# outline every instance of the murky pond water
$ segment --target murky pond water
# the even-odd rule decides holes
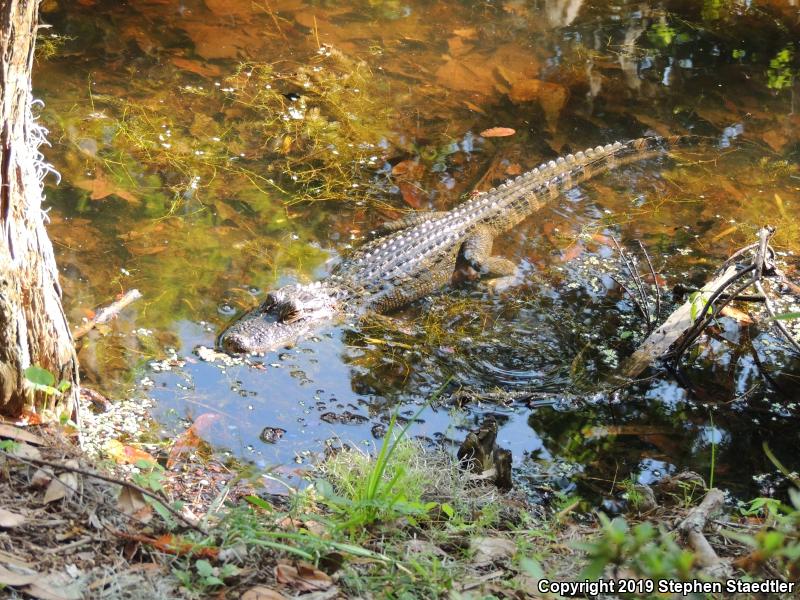
[[[643,337],[642,322],[613,279],[617,262],[611,236],[633,251],[642,239],[665,283],[700,284],[731,251],[749,243],[766,218],[779,229],[775,242],[792,278],[800,243],[798,224],[800,121],[796,108],[800,15],[793,2],[714,0],[658,3],[564,0],[489,2],[238,0],[48,2],[42,6],[47,29],[34,76],[53,147],[47,154],[64,179],[47,187],[52,233],[63,275],[67,311],[75,323],[125,289],[139,288],[145,298],[80,342],[83,380],[113,396],[153,397],[167,438],[201,415],[213,414],[202,434],[217,450],[263,465],[306,461],[333,439],[371,446],[395,408],[408,417],[447,383],[442,399],[461,386],[479,393],[532,391],[534,398],[459,405],[441,399],[424,411],[415,433],[437,442],[459,439],[489,413],[501,423],[499,443],[512,450],[521,478],[602,498],[614,495],[616,482],[690,467],[707,476],[713,458],[716,482],[748,497],[769,486],[774,468],[761,448],[765,441],[789,468],[798,468],[798,363],[787,347],[766,331],[726,318],[686,363],[681,383],[668,374],[609,394],[610,375]],[[520,263],[525,280],[498,295],[468,281],[419,302],[397,315],[406,325],[390,328],[372,323],[324,331],[296,347],[238,364],[205,361],[200,346],[211,347],[223,325],[277,285],[320,278],[375,225],[408,209],[448,209],[473,189],[485,189],[561,154],[649,133],[691,132],[713,137],[715,149],[631,165],[573,190],[495,242],[495,251]],[[480,135],[493,126],[514,129],[511,136]]]

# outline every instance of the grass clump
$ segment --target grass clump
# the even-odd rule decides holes
[[[438,506],[451,517],[455,512],[451,505],[424,499],[453,488],[454,480],[454,466],[432,465],[420,443],[404,437],[408,424],[395,438],[396,414],[391,420],[379,452],[375,458],[356,449],[345,449],[326,461],[322,467],[323,478],[315,483],[328,507],[343,519],[337,526],[341,529],[352,531],[369,526],[378,521],[391,521],[402,517],[412,524],[417,525],[416,519],[424,516]]]

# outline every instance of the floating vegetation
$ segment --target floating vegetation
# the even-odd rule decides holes
[[[353,190],[366,185],[368,194],[370,186],[365,172],[377,169],[382,160],[380,154],[388,146],[389,114],[387,106],[378,100],[384,90],[365,63],[351,60],[335,49],[324,45],[310,65],[300,67],[291,73],[282,73],[263,63],[246,63],[228,80],[234,104],[228,109],[228,117],[234,117],[237,111],[244,111],[242,117],[229,118],[231,135],[242,142],[248,155],[271,159],[268,170],[298,191],[291,201],[345,199],[353,197]],[[363,190],[356,195],[363,199]]]
[[[71,36],[52,33],[47,34],[39,34],[37,37],[35,51],[35,57],[37,61],[45,61],[49,60],[60,53],[68,42],[75,38]]]
[[[91,200],[112,194],[132,202],[144,200],[148,214],[155,216],[173,213],[183,202],[220,195],[219,191],[240,192],[251,199],[255,191],[265,198],[276,196],[288,204],[320,200],[365,200],[374,196],[373,175],[383,163],[382,151],[388,147],[388,107],[377,99],[383,91],[364,62],[353,61],[331,47],[324,46],[305,64],[290,70],[280,70],[268,63],[244,62],[231,76],[209,85],[183,84],[176,90],[162,86],[160,91],[147,90],[147,101],[135,96],[91,94],[92,113],[78,123],[61,123],[81,155],[72,158],[74,168],[84,170],[83,160],[88,156],[96,161],[92,179],[74,178],[79,187],[89,190]]]

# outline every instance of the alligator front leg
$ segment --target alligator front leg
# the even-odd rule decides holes
[[[398,231],[412,227],[443,217],[449,213],[443,211],[432,211],[428,212],[418,212],[410,213],[398,219],[386,222],[381,225],[371,232],[371,238],[380,237]]]
[[[493,243],[493,234],[488,227],[480,226],[465,240],[462,246],[462,255],[468,265],[474,269],[482,276],[492,278],[502,278],[501,280],[510,281],[516,272],[516,265],[508,259],[491,255]]]

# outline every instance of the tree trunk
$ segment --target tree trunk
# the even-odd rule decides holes
[[[38,11],[38,0],[0,0],[0,75],[2,87],[0,102],[0,297],[0,414],[16,417],[25,411],[45,412],[69,410],[73,418],[77,420],[78,375],[77,360],[71,335],[61,304],[61,292],[52,246],[44,226],[46,216],[41,207],[43,194],[42,179],[48,170],[38,149],[46,131],[35,123],[31,114],[31,76]],[[66,381],[71,387],[62,395],[36,390],[25,378],[24,371],[31,366],[38,366],[53,374],[56,383]]]

